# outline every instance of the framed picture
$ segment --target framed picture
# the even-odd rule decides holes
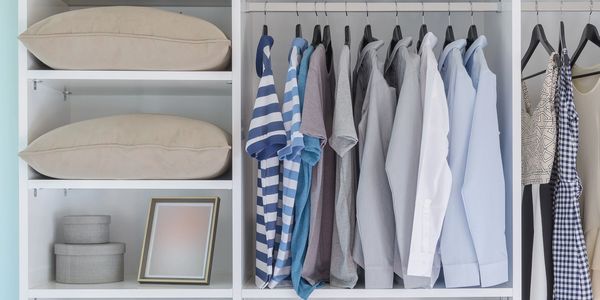
[[[149,211],[141,257],[138,279],[140,283],[175,283],[198,284],[209,284],[219,206],[219,197],[196,197],[194,198],[156,198],[152,199]]]

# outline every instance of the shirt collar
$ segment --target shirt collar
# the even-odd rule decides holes
[[[307,43],[308,43],[305,39],[298,37],[299,38],[295,38],[292,42],[292,46],[288,54],[288,64],[291,54],[293,48],[296,47],[298,48],[298,54],[301,55],[303,51],[307,48]]]
[[[428,32],[424,37],[421,43],[421,45],[419,51],[421,54],[423,50],[423,49],[427,48],[431,49],[435,47],[436,44],[438,39],[437,38],[432,32]]]
[[[412,37],[406,37],[397,42],[395,46],[389,50],[388,54],[388,58],[386,61],[384,70],[386,70],[386,71],[391,67],[392,63],[398,52],[401,47],[407,48],[411,46],[412,44]]]
[[[256,53],[256,72],[258,76],[258,77],[262,77],[263,70],[265,61],[264,63],[263,59],[265,58],[264,52],[264,47],[268,46],[270,50],[274,42],[273,38],[271,36],[267,35],[262,35],[259,41]]]
[[[380,47],[384,45],[384,42],[381,40],[377,40],[369,43],[362,48],[358,57],[356,65],[359,66],[361,65],[365,57],[372,51],[377,51]]]
[[[482,49],[487,46],[488,42],[487,43],[487,39],[484,35],[480,35],[472,44],[466,51],[464,58],[465,63],[470,60],[470,59],[477,49]]]
[[[443,66],[446,59],[452,50],[457,49],[462,53],[460,54],[464,53],[466,45],[466,40],[464,39],[458,39],[448,44],[443,50],[440,56],[439,61],[438,68],[441,70]]]

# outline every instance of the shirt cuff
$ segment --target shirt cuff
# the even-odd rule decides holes
[[[431,277],[434,255],[435,257],[435,253],[430,253],[422,252],[420,253],[415,253],[414,255],[411,253],[408,266],[407,275],[412,276],[427,277]]]
[[[393,269],[390,265],[390,267],[365,267],[365,289],[389,289],[393,288],[394,274]]]
[[[489,287],[501,284],[508,281],[508,261],[509,260],[505,259],[500,261],[492,263],[480,265],[481,287]]]
[[[471,263],[465,263],[448,265],[444,265],[443,267],[445,286],[448,288],[456,288],[463,287],[480,286],[480,281],[479,274],[480,276],[479,268],[477,262],[473,262]]]

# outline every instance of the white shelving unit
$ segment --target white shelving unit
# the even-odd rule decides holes
[[[20,44],[19,49],[19,150],[24,149],[32,140],[59,126],[95,117],[134,112],[175,114],[210,121],[232,134],[232,169],[228,174],[213,180],[61,180],[45,178],[28,167],[22,160],[19,164],[20,239],[20,299],[185,299],[297,299],[291,288],[258,290],[252,283],[254,275],[255,185],[254,162],[244,154],[243,147],[257,84],[254,62],[256,45],[264,19],[264,1],[242,0],[19,0],[19,31],[25,31],[28,26],[53,14],[83,7],[110,5],[137,5],[158,7],[204,18],[220,27],[232,39],[232,65],[229,71],[213,72],[94,71],[50,70],[43,66]],[[501,135],[507,182],[507,229],[511,266],[509,283],[496,287],[482,288],[446,289],[440,286],[429,290],[404,289],[400,286],[387,290],[368,290],[359,285],[354,289],[338,289],[327,287],[314,291],[313,299],[485,298],[490,299],[510,298],[520,299],[520,159],[520,133],[519,116],[520,82],[513,74],[519,74],[520,40],[520,0],[474,2],[475,24],[489,37],[490,45],[487,49],[489,63],[498,76],[499,108],[502,131]],[[153,197],[176,196],[215,196],[222,198],[213,266],[213,277],[209,286],[140,284],[135,281],[149,200]],[[51,244],[61,239],[58,221],[62,215],[76,213],[112,214],[111,239],[127,243],[125,262],[126,281],[118,283],[95,285],[66,285],[53,282],[53,259]],[[270,33],[276,40],[273,52],[275,78],[284,78],[287,66],[287,53],[296,20],[294,0],[269,1],[269,7],[280,12],[269,12],[266,17]],[[406,36],[415,35],[421,23],[421,8],[426,7],[425,18],[430,29],[441,38],[447,22],[446,2],[430,0],[424,3],[401,2],[400,23]],[[391,34],[395,19],[393,0],[370,1],[370,19],[375,35],[387,41]],[[331,24],[335,58],[341,46],[344,25],[346,21],[341,2],[332,1],[327,22]],[[348,1],[354,55],[365,22],[363,1]],[[462,36],[470,22],[467,2],[452,1],[452,21],[457,36]],[[307,37],[316,21],[312,3],[300,1],[300,19]],[[283,80],[278,80],[278,90],[283,92]],[[326,7],[320,2],[317,9],[322,10]],[[320,24],[326,22],[321,11]]]

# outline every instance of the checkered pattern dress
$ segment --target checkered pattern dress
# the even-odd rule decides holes
[[[579,199],[582,188],[576,169],[576,161],[578,149],[579,128],[578,124],[579,118],[574,105],[570,60],[564,48],[561,57],[562,62],[559,77],[557,98],[555,104],[558,120],[557,146],[555,172],[555,208],[553,240],[554,285],[553,292],[553,299],[561,300],[566,299],[575,299],[580,300],[593,299],[589,271],[588,260],[580,216]]]

